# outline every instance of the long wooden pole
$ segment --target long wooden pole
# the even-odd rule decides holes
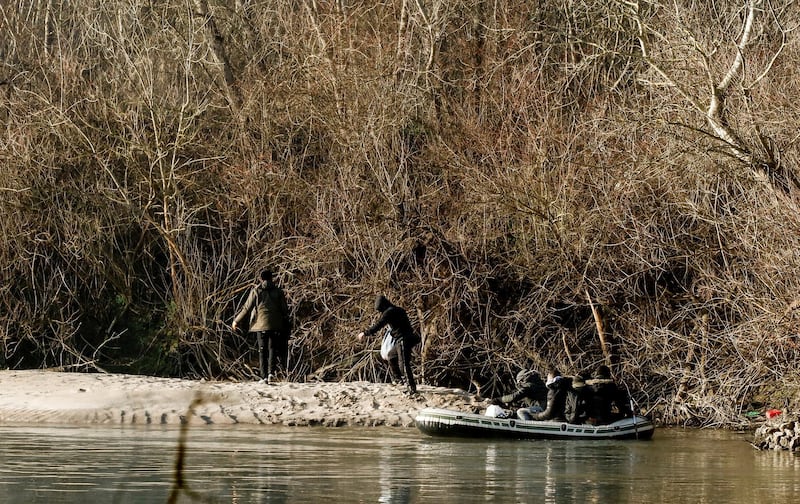
[[[602,351],[607,365],[611,368],[612,361],[610,351],[605,337],[603,320],[599,311],[593,302],[588,290],[588,289],[584,291],[592,312],[601,346]]]

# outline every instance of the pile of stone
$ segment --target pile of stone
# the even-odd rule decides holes
[[[785,415],[781,415],[767,421],[755,430],[753,445],[760,450],[783,450],[796,451],[800,452],[800,417],[796,416],[792,418]]]

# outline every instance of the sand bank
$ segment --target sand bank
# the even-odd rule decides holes
[[[416,412],[425,407],[438,407],[467,411],[483,411],[489,404],[462,390],[419,385],[416,397],[405,396],[403,387],[368,382],[260,384],[256,382],[202,381],[119,374],[93,374],[27,370],[23,371],[0,371],[0,423],[105,424],[175,424],[185,423],[210,425],[255,424],[298,426],[318,425],[327,426],[413,426]]]

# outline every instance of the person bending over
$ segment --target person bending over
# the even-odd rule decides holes
[[[375,309],[380,313],[380,317],[374,325],[357,335],[359,342],[365,337],[373,335],[388,325],[391,329],[391,334],[396,344],[389,354],[389,367],[393,380],[398,381],[402,378],[401,367],[404,372],[408,387],[407,392],[412,395],[416,393],[416,385],[412,368],[412,351],[414,346],[420,342],[420,338],[413,329],[407,314],[404,309],[391,303],[385,296],[379,295],[375,301]]]

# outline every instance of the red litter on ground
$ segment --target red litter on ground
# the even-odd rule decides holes
[[[769,409],[771,410],[766,411],[766,417],[769,419],[773,418],[783,413],[779,410],[775,409]]]

